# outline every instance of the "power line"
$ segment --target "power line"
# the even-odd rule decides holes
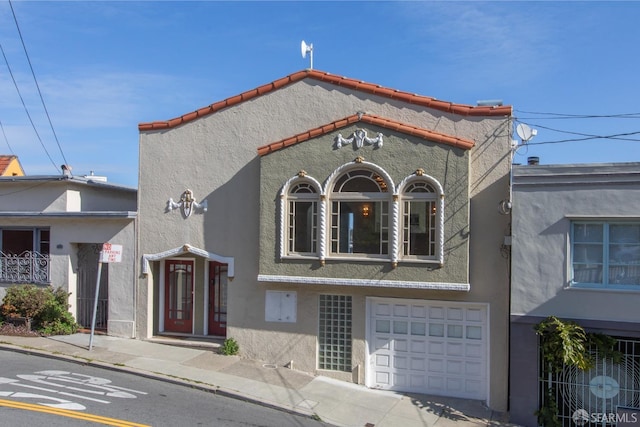
[[[18,24],[17,18],[14,11],[11,0],[9,0],[9,4],[11,9],[16,27],[30,68],[37,90],[43,107],[51,129],[60,152],[64,161],[64,164],[68,164],[59,141],[56,133],[53,126],[50,116],[45,104],[32,64],[29,57],[23,37]]]
[[[6,143],[9,149],[10,153],[10,154],[14,155],[13,149],[12,149],[5,132],[1,120],[0,123],[0,128],[2,131],[3,136]]]
[[[516,109],[515,112],[526,114],[533,114],[543,116],[550,116],[548,117],[534,117],[539,120],[550,119],[599,119],[601,118],[605,119],[610,118],[633,119],[640,119],[640,113],[625,113],[619,114],[597,115],[584,115],[563,113],[543,112],[534,112],[519,110]],[[523,119],[531,119],[529,118],[520,118]]]
[[[57,171],[58,167],[52,158],[45,146],[37,130],[29,112],[27,108],[24,100],[18,86],[6,56],[1,44],[0,45],[0,50],[4,58],[6,65],[15,87],[21,101],[26,114],[37,137],[37,138],[45,152]]]
[[[526,123],[528,126],[536,128],[543,129],[555,132],[579,136],[583,138],[568,139],[566,140],[547,142],[546,143],[581,141],[595,139],[612,139],[624,141],[640,141],[640,139],[634,138],[626,138],[624,137],[640,134],[640,131],[629,132],[607,135],[600,135],[590,134],[578,132],[568,131],[549,127],[538,124]],[[546,142],[538,142],[536,144],[541,144]],[[516,120],[520,122],[520,120]]]

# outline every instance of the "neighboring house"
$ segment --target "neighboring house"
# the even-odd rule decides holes
[[[13,155],[0,155],[0,176],[24,176],[25,174],[23,169],[19,161],[17,156]]]
[[[526,426],[537,426],[535,413],[545,398],[545,391],[550,388],[559,408],[561,423],[565,426],[584,425],[574,423],[573,417],[577,410],[583,410],[592,417],[615,414],[618,406],[640,407],[640,263],[640,162],[613,164],[537,165],[515,166],[513,171],[512,252],[510,415],[511,421]],[[559,373],[548,372],[547,366],[540,364],[540,352],[534,326],[549,316],[575,321],[588,332],[599,332],[618,338],[618,349],[624,354],[620,364],[594,353],[597,358],[596,367],[583,373],[572,367],[566,367]]]
[[[90,177],[72,177],[68,168],[59,176],[0,177],[0,298],[4,296],[6,288],[13,285],[30,283],[63,288],[71,293],[69,309],[81,326],[91,327],[98,270],[98,255],[104,242],[123,245],[123,258],[121,263],[103,264],[96,322],[96,328],[117,336],[134,337],[134,306],[135,226],[137,195],[136,189],[112,184]]]
[[[307,69],[170,120],[140,124],[139,223],[138,251],[141,259],[136,332],[141,339],[170,335],[235,338],[244,356],[376,388],[478,399],[503,412],[507,407],[508,364],[509,260],[505,255],[504,240],[510,217],[499,213],[498,204],[509,197],[511,106],[470,106],[441,101],[319,71]]]

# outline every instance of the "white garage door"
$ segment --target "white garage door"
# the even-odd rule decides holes
[[[367,386],[374,388],[486,400],[487,388],[487,346],[488,338],[486,305],[464,304],[438,301],[368,298],[369,321],[367,337],[369,352]]]

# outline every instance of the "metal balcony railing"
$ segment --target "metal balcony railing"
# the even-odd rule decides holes
[[[0,282],[5,283],[15,283],[50,284],[50,258],[48,254],[43,254],[33,251],[26,251],[18,255],[0,253]]]

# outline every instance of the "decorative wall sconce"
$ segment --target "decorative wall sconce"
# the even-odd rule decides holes
[[[375,145],[376,148],[379,148],[383,146],[383,137],[382,133],[378,133],[375,138],[368,138],[366,130],[358,129],[353,134],[352,138],[343,138],[341,134],[338,134],[336,141],[336,146],[338,149],[348,144],[355,143],[356,148],[362,148],[365,143],[369,145]]]
[[[370,205],[368,204],[363,204],[362,207],[362,216],[364,217],[368,217],[370,213]]]
[[[193,196],[193,192],[188,189],[183,192],[179,201],[180,202],[176,202],[171,198],[168,200],[167,211],[171,211],[175,209],[181,208],[183,214],[185,218],[190,216],[194,209],[200,209],[204,212],[206,212],[208,207],[207,205],[207,201],[205,200],[200,203],[199,204]]]

